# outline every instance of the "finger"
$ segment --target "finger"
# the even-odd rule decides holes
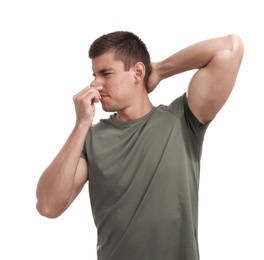
[[[88,104],[96,103],[100,101],[101,97],[100,93],[96,90],[94,89],[90,89],[87,93],[83,94],[82,97],[83,100],[86,100],[90,103]]]
[[[99,92],[103,90],[103,85],[98,83],[93,82],[90,84],[90,88],[91,87],[95,89]]]
[[[90,91],[91,87],[89,86],[86,87],[81,90],[81,91],[74,95],[74,96],[78,97],[76,96],[83,96],[81,95],[88,93],[86,92]]]
[[[72,98],[75,100],[80,100],[85,99],[85,97],[91,93],[95,93],[93,94],[98,96],[99,97],[100,97],[100,93],[95,89],[88,86],[89,87],[87,87],[83,89]]]

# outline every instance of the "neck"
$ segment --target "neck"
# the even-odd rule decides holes
[[[116,118],[118,121],[122,122],[126,122],[130,121],[135,120],[144,116],[150,112],[152,110],[153,106],[148,97],[148,94],[145,98],[139,102],[136,102],[135,105],[129,107],[123,110],[119,111],[117,111]]]

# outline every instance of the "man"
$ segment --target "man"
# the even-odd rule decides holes
[[[200,163],[204,135],[209,124],[215,117],[227,100],[235,83],[243,55],[243,44],[240,38],[233,34],[196,43],[174,54],[161,62],[151,63],[149,54],[144,43],[132,32],[118,31],[101,36],[93,42],[89,50],[94,78],[93,83],[74,96],[76,115],[76,124],[67,141],[58,154],[41,176],[37,188],[37,208],[41,215],[51,218],[57,217],[69,207],[89,178],[89,188],[92,210],[98,233],[98,260],[199,260],[199,252],[197,234],[198,210],[198,194]],[[161,80],[193,69],[197,70],[191,80],[187,91],[173,101],[170,105],[154,107],[147,94],[153,91]],[[109,119],[105,119],[96,124],[92,124],[95,112],[95,102],[101,102],[104,111],[114,112]]]

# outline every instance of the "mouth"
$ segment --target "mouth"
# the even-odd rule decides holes
[[[103,100],[108,97],[110,96],[107,94],[105,94],[101,93],[100,96],[101,96],[101,100]]]

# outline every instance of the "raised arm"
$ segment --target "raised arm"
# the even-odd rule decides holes
[[[150,76],[148,88],[150,93],[155,88],[160,81],[166,78],[189,70],[198,69],[192,78],[189,85],[187,93],[188,105],[193,113],[201,123],[206,123],[214,118],[227,100],[234,86],[240,66],[242,61],[244,48],[241,40],[236,34],[231,34],[226,36],[211,39],[196,43],[172,55],[166,59],[160,62],[152,63],[152,72]]]
[[[73,201],[82,189],[88,179],[88,169],[86,160],[80,157],[82,151],[86,136],[93,119],[95,111],[94,108],[94,102],[98,102],[100,98],[100,94],[99,93],[100,87],[95,88],[87,87],[81,91],[81,92],[74,96],[74,100],[77,117],[75,127],[64,145],[57,155],[41,176],[39,180],[36,193],[37,197],[37,209],[41,215],[51,218],[57,217],[65,211]]]

